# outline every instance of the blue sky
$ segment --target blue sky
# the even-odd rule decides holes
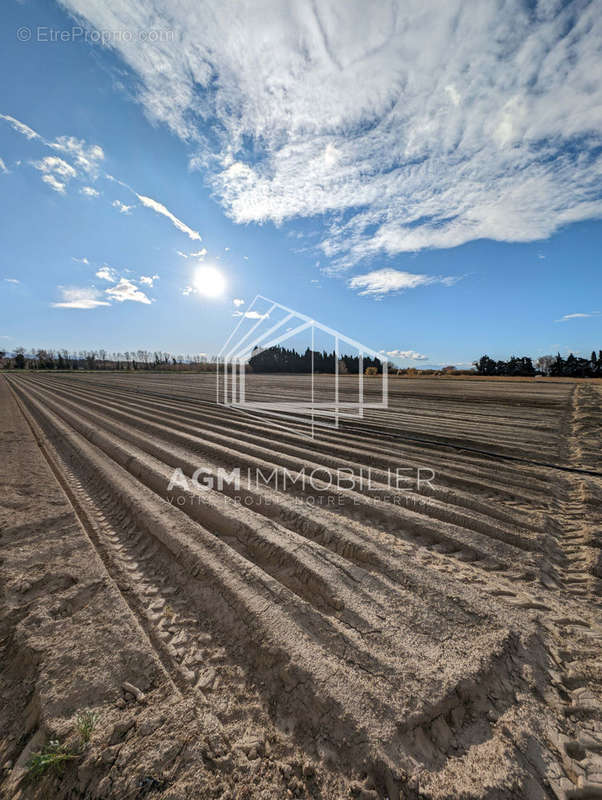
[[[602,67],[599,49],[602,21],[594,3],[508,3],[441,4],[374,2],[368,21],[360,2],[310,4],[121,0],[67,0],[63,3],[5,0],[2,12],[0,68],[4,77],[0,91],[0,348],[38,347],[216,353],[257,292],[308,314],[406,365],[467,364],[487,351],[492,357],[572,351],[585,353],[602,346],[599,268],[602,239]],[[222,295],[210,297],[216,270],[226,283]]]

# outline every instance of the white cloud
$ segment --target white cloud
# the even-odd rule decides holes
[[[396,292],[428,285],[439,283],[450,286],[459,279],[453,276],[431,276],[423,274],[415,274],[390,268],[384,268],[352,277],[348,282],[348,286],[353,289],[358,290],[360,295],[370,295],[381,296],[390,292]]]
[[[213,190],[236,222],[260,222],[332,214],[320,246],[336,268],[345,268],[367,256],[455,246],[480,238],[522,242],[545,238],[568,223],[602,216],[601,177],[602,88],[599,43],[602,38],[602,19],[598,3],[561,3],[556,0],[469,3],[464,0],[382,0],[371,5],[369,15],[362,0],[283,3],[273,0],[257,4],[223,0],[217,13],[209,0],[103,3],[86,0],[63,0],[63,4],[99,30],[141,28],[169,27],[178,43],[111,41],[139,80],[139,98],[150,118],[164,122],[193,148],[191,167],[206,169]],[[210,140],[202,135],[209,121],[214,134]]]
[[[189,257],[193,258],[197,258],[201,259],[205,257],[207,253],[207,249],[205,248],[201,248],[201,249],[195,252],[193,252],[189,253]]]
[[[3,119],[9,123],[13,128],[13,129],[29,139],[41,139],[40,135],[30,127],[9,115],[0,114],[0,119]]]
[[[555,322],[564,322],[572,320],[572,319],[587,318],[600,315],[600,311],[595,311],[591,312],[581,312],[566,314]]]
[[[50,142],[23,123],[10,116],[0,114],[0,118],[5,120],[16,130],[30,139],[38,139],[49,148],[70,155],[80,170],[93,178],[97,176],[100,163],[104,160],[104,150],[98,145],[89,145],[84,141],[72,136],[61,136]],[[33,166],[43,172],[42,180],[59,193],[65,193],[68,181],[78,175],[77,169],[57,156],[48,156],[40,161],[33,162]],[[151,198],[138,194],[128,184],[107,173],[105,178],[122,186],[132,192],[144,206],[169,219],[176,228],[185,233],[193,240],[201,241],[201,235],[179,219],[161,203]],[[111,204],[123,214],[130,214],[134,206],[117,199]],[[91,186],[85,186],[80,189],[81,194],[89,196],[98,196],[99,192]],[[208,251],[204,248],[191,256],[203,257]],[[4,167],[4,163],[0,158],[0,166]],[[178,251],[184,257],[188,257],[184,253]]]
[[[237,307],[238,307],[245,304],[245,301],[242,299],[237,298],[233,299],[233,304]]]
[[[64,193],[68,181],[77,176],[76,170],[69,164],[59,157],[53,156],[47,156],[41,160],[31,163],[35,168],[43,173],[42,180],[48,184],[56,191],[60,193]]]
[[[53,172],[66,179],[70,179],[76,176],[77,172],[72,166],[59,157],[48,156],[40,161],[34,162],[34,166],[38,169],[44,172]]]
[[[17,279],[11,278],[4,278],[5,281],[9,283],[15,284],[19,284],[21,282]]]
[[[242,311],[235,311],[231,316],[238,317],[243,317],[256,320],[269,318],[269,313],[261,314],[255,311],[248,311],[243,313]]]
[[[5,120],[18,132],[30,140],[37,140],[47,147],[67,155],[73,159],[78,168],[91,177],[97,177],[99,163],[104,159],[104,153],[100,145],[89,145],[84,141],[71,136],[61,136],[53,141],[49,141],[24,123],[8,115],[0,114],[0,118]],[[57,192],[64,193],[69,180],[77,176],[78,172],[70,163],[57,156],[48,156],[39,161],[33,163],[34,167],[44,173],[41,179]],[[98,192],[91,187],[85,186],[79,191],[83,194],[90,196],[97,196]],[[0,158],[0,165],[5,165]]]
[[[102,149],[99,145],[89,145],[84,141],[71,136],[60,136],[55,140],[47,143],[49,147],[69,155],[74,159],[78,167],[88,174],[94,176],[98,173],[98,168],[100,163],[104,158],[104,153]]]
[[[400,350],[395,350],[387,351],[386,355],[397,358],[409,360],[428,360],[429,357],[412,350]]]
[[[139,200],[143,205],[168,218],[177,229],[187,234],[191,239],[200,241],[201,237],[198,232],[193,230],[171,213],[164,205],[153,199],[142,195],[136,194]]]
[[[117,199],[113,201],[112,206],[118,209],[120,213],[125,214],[130,214],[132,209],[134,208],[134,205],[128,205]]]
[[[179,250],[176,250],[177,254],[183,258],[186,259],[188,258],[188,255],[185,253]]]
[[[54,175],[50,174],[44,174],[42,177],[42,181],[48,184],[51,188],[60,193],[65,193],[66,185],[65,183],[58,180]]]
[[[156,274],[155,275],[149,276],[140,276],[140,283],[141,283],[148,286],[152,288],[154,284],[154,281],[158,280],[160,276]]]
[[[110,302],[100,299],[101,295],[100,291],[92,287],[88,288],[82,287],[60,287],[61,293],[63,298],[62,301],[52,303],[52,307],[63,308],[68,308],[88,310],[101,306],[109,306]]]
[[[120,185],[135,195],[142,205],[169,219],[177,229],[187,234],[191,239],[201,241],[201,237],[199,233],[188,226],[180,220],[161,203],[149,197],[138,194],[130,185],[109,174],[104,174],[107,179]],[[113,202],[113,206],[119,208],[122,213],[129,213],[134,206],[128,206],[118,200]],[[202,257],[208,251],[204,248],[196,253],[185,254],[183,251],[176,251],[179,255],[185,258],[189,257]]]
[[[38,140],[48,147],[67,154],[71,156],[82,170],[91,175],[97,174],[99,164],[104,158],[104,153],[100,145],[89,145],[84,141],[72,136],[60,136],[51,142],[24,123],[8,115],[0,114],[0,118],[5,120],[18,132],[31,140]]]
[[[133,282],[125,278],[121,278],[118,284],[106,290],[105,294],[113,300],[120,302],[129,301],[138,302],[148,304],[152,302]]]
[[[181,295],[186,296],[190,295],[194,291],[193,287],[189,286],[186,286],[185,288],[181,290]]]
[[[2,174],[7,174],[9,171],[3,159],[1,157],[0,159],[0,172],[4,173]]]
[[[112,283],[116,282],[119,276],[115,269],[106,265],[104,265],[95,273],[98,278],[105,280]]]
[[[72,260],[77,263],[81,263],[87,265],[90,263],[86,257],[80,258],[72,257]]]
[[[458,106],[461,102],[461,98],[457,90],[453,84],[449,84],[445,86],[445,90],[454,106]]]

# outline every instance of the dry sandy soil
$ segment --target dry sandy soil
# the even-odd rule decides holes
[[[52,374],[0,376],[0,797],[5,798],[348,798],[602,798],[602,558],[601,386],[592,382],[391,380],[390,407],[312,438],[294,422],[278,425],[217,405],[212,375]],[[370,485],[261,485],[256,473],[299,476],[317,470],[370,472]],[[296,398],[308,388],[303,377],[249,376],[248,397]],[[53,739],[73,755],[62,768],[33,779],[25,765]],[[188,480],[196,470],[240,469],[245,480],[209,490]],[[89,742],[81,742],[76,719],[87,709],[99,714]],[[405,486],[389,485],[389,476],[401,467],[410,478]],[[418,468],[435,477],[418,488],[413,478]],[[352,379],[343,379],[343,393],[352,394]],[[318,379],[318,390],[327,395],[326,379]],[[181,480],[170,487],[175,467]]]

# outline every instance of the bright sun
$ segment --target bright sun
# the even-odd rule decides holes
[[[219,270],[212,266],[201,266],[195,270],[193,281],[196,291],[201,295],[212,298],[221,296],[226,288],[226,281],[224,276]]]

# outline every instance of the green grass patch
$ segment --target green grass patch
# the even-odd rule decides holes
[[[63,745],[56,739],[51,739],[41,750],[33,753],[26,763],[27,774],[32,779],[38,779],[50,771],[61,773],[67,762],[78,758],[79,754],[72,751]]]
[[[79,736],[83,745],[87,744],[99,718],[99,714],[96,712],[88,710],[84,710],[77,715],[76,720],[76,725]]]

